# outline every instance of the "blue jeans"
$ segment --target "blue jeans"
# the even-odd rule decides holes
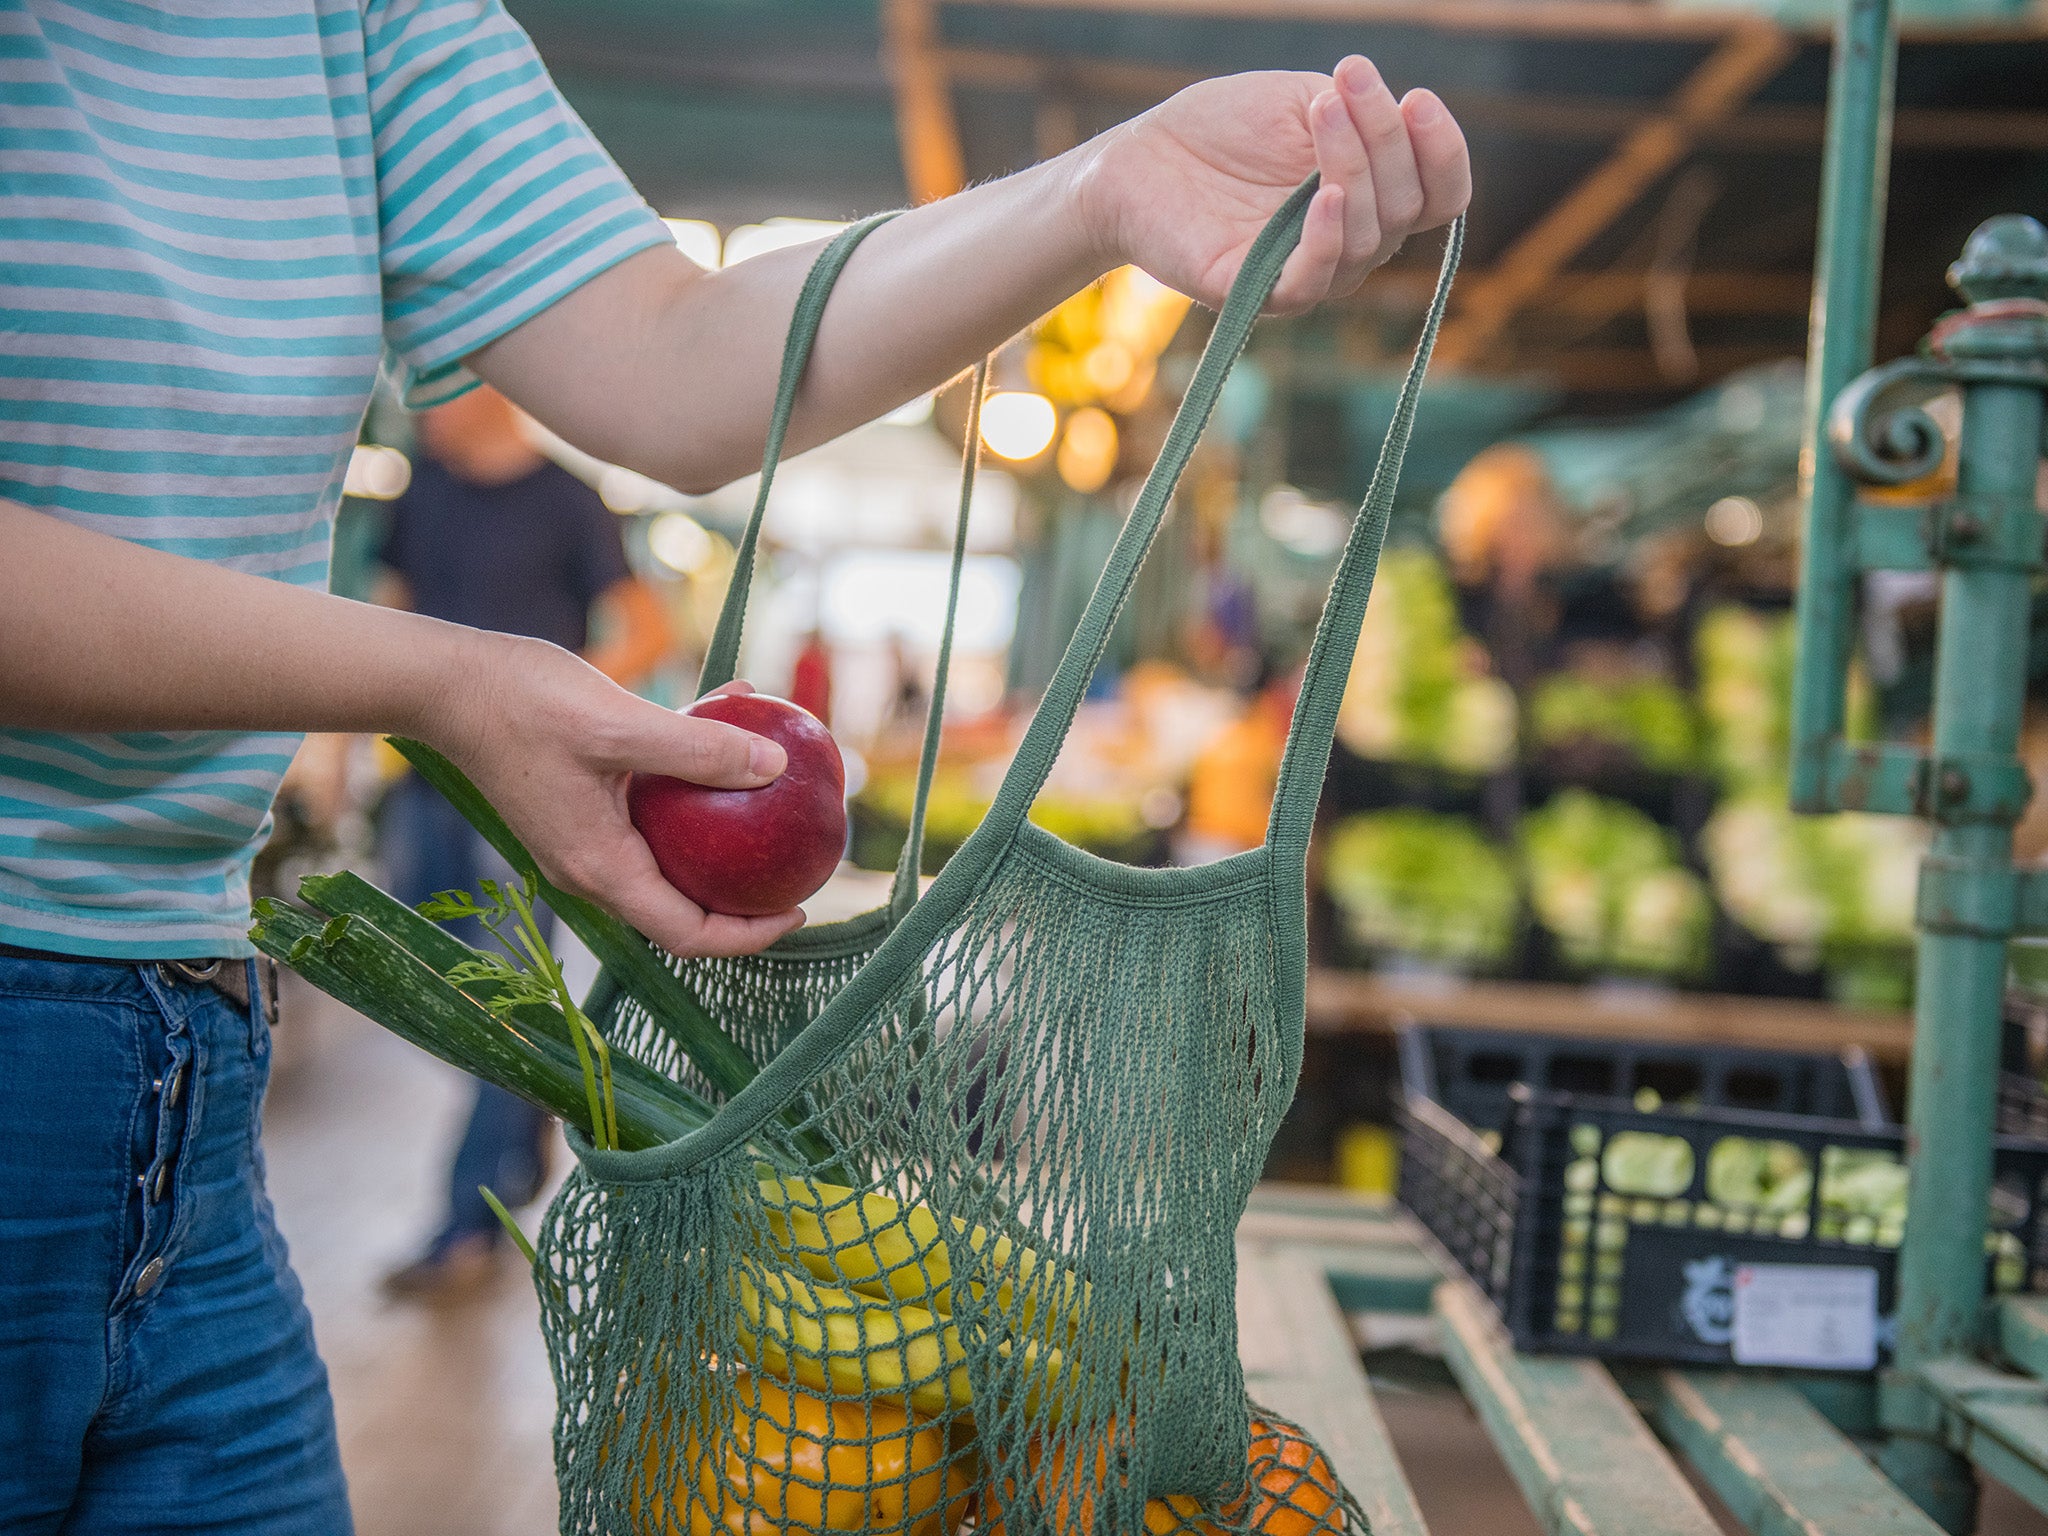
[[[257,1122],[269,1064],[269,1029],[260,1004],[245,1011],[171,968],[0,957],[0,1531],[76,1535],[204,1530],[246,1536],[347,1536],[351,1528],[325,1368],[266,1193]]]
[[[437,1252],[456,1239],[476,1234],[499,1235],[501,1226],[477,1190],[485,1184],[511,1208],[527,1204],[539,1194],[544,1180],[543,1150],[549,1125],[546,1113],[500,1088],[479,1081],[473,1108],[449,1172],[444,1222],[431,1247]],[[476,891],[483,877],[509,883],[517,878],[503,859],[435,789],[410,774],[393,787],[384,828],[384,860],[394,896],[415,907],[443,889]],[[467,943],[496,950],[495,941],[474,922],[450,925]]]

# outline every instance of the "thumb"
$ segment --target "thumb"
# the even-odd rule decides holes
[[[764,786],[781,774],[788,763],[785,751],[776,742],[726,723],[653,707],[645,725],[620,755],[621,766],[634,771],[660,774],[715,788],[748,789]]]

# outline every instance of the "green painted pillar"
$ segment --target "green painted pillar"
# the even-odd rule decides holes
[[[1795,811],[1829,810],[1829,758],[1843,731],[1847,681],[1854,636],[1853,486],[1844,467],[1826,449],[1824,426],[1840,391],[1872,364],[1886,207],[1896,53],[1895,0],[1843,0],[1832,57],[1807,368],[1806,431],[1801,463],[1805,526],[1797,610],[1799,662],[1794,686],[1791,798]]]
[[[1939,802],[1976,776],[2019,771],[2018,743],[2027,677],[2030,579],[2040,564],[2043,524],[2034,506],[2048,356],[2048,233],[2031,219],[2008,217],[1982,225],[1949,277],[1972,307],[1942,322],[1930,338],[1921,377],[1960,383],[1963,397],[1957,496],[1933,522],[1935,553],[1943,565],[1931,775]],[[1932,1360],[1973,1353],[1980,1337],[1986,1270],[1985,1246],[2007,942],[2016,916],[2010,813],[1937,811],[1939,822],[1922,878],[1916,1023],[1909,1107],[1910,1214],[1900,1260],[1896,1371],[1906,1378]],[[1886,1470],[1947,1529],[1967,1532],[1974,1524],[1975,1482],[1967,1465],[1930,1440],[1900,1436],[1881,1456]]]

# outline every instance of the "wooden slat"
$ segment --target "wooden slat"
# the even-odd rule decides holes
[[[1349,1244],[1289,1243],[1286,1250],[1319,1268],[1339,1308],[1346,1313],[1388,1313],[1426,1316],[1432,1309],[1434,1291],[1445,1275],[1441,1266],[1425,1250],[1406,1244],[1380,1242],[1369,1245]]]
[[[1942,1536],[1942,1532],[1795,1388],[1751,1373],[1664,1370],[1647,1377],[1657,1428],[1679,1449],[1754,1536]]]
[[[1973,1360],[1955,1359],[1934,1362],[1917,1373],[1936,1416],[1936,1428],[1950,1447],[2041,1511],[2048,1512],[2048,1383],[2031,1377],[2007,1374]]]
[[[1360,1193],[1336,1186],[1321,1184],[1263,1182],[1256,1185],[1248,1202],[1248,1213],[1327,1217],[1380,1224],[1400,1222],[1404,1219],[1398,1205],[1387,1197]],[[1328,1229],[1319,1229],[1315,1236],[1328,1236]]]
[[[1427,1536],[1426,1527],[1397,1459],[1347,1325],[1315,1260],[1286,1249],[1240,1246],[1238,1304],[1241,1354],[1249,1393],[1258,1402],[1302,1425],[1321,1444],[1341,1482],[1362,1504],[1373,1536]]]
[[[1404,985],[1373,974],[1314,969],[1308,976],[1307,1003],[1310,1030],[1328,1033],[1391,1031],[1399,1022],[1441,1023],[1600,1038],[1619,1038],[1832,1051],[1859,1044],[1880,1060],[1903,1062],[1911,1051],[1912,1026],[1910,1015],[1781,1000],[1720,997],[1528,983],[1468,982],[1445,986]]]
[[[2037,1377],[2048,1378],[2048,1296],[2007,1296],[1997,1301],[1996,1336],[1999,1351],[2012,1363]]]
[[[1719,1536],[1720,1527],[1603,1367],[1585,1359],[1521,1357],[1512,1351],[1489,1304],[1468,1282],[1453,1279],[1439,1288],[1437,1302],[1447,1359],[1545,1530],[1552,1536]]]
[[[1728,119],[1781,69],[1796,47],[1791,36],[1770,22],[1757,19],[1731,32],[1674,94],[1665,113],[1630,131],[1601,165],[1516,239],[1482,283],[1466,283],[1461,301],[1438,339],[1437,358],[1442,365],[1456,367],[1472,360],[1492,343],[1516,312],[1651,186],[1690,152],[1700,127]]]

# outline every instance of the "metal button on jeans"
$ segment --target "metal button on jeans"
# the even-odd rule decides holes
[[[158,1166],[151,1192],[151,1201],[159,1201],[164,1197],[168,1184],[170,1173],[170,1166],[167,1162]]]
[[[144,1296],[153,1289],[160,1279],[164,1269],[164,1261],[160,1258],[154,1258],[147,1262],[138,1275],[134,1287],[134,1294],[138,1297]]]
[[[166,1108],[174,1108],[181,1098],[186,1078],[186,1066],[181,1062],[172,1072],[165,1090],[163,1102]]]

